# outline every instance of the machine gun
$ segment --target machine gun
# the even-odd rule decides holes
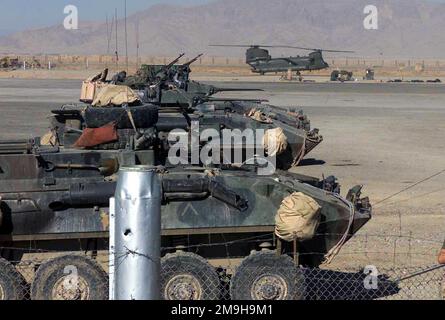
[[[191,60],[187,62],[184,65],[183,63],[183,67],[190,67],[190,65],[197,61],[201,56],[203,56],[202,52],[201,54],[200,54]]]
[[[160,71],[156,74],[156,78],[161,80],[161,81],[167,78],[171,69],[185,54],[186,53],[182,53],[175,59],[167,65],[163,67],[162,67],[161,71]]]
[[[185,54],[186,53],[181,53],[179,56],[167,65],[165,66],[165,70],[169,70],[173,65],[177,64],[177,63]]]
[[[169,80],[180,82],[181,82],[186,85],[189,81],[189,77],[191,72],[190,65],[197,61],[204,54],[199,54],[199,55],[187,62],[182,65],[178,66],[178,67],[175,74],[173,78]]]

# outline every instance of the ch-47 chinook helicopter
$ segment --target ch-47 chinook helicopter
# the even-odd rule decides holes
[[[333,50],[317,49],[293,46],[269,45],[230,45],[218,44],[210,46],[217,47],[232,47],[247,48],[246,55],[246,63],[252,67],[252,72],[263,75],[267,73],[288,72],[290,71],[299,73],[302,71],[311,71],[329,68],[329,64],[323,60],[323,52],[348,53],[353,53],[353,51]],[[273,58],[265,48],[274,48],[297,49],[301,50],[312,51],[306,56],[281,57]]]

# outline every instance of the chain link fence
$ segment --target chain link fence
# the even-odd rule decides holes
[[[409,270],[381,270],[382,274],[367,273],[362,270],[343,271],[314,268],[298,268],[269,265],[270,266],[241,266],[234,270],[223,268],[217,268],[216,273],[204,267],[198,268],[189,265],[179,267],[163,266],[161,292],[164,298],[174,300],[190,300],[195,299],[218,300],[345,300],[404,299],[441,299],[440,290],[442,276],[440,272],[431,273],[421,276],[415,281],[406,284],[398,281],[399,276],[409,272]]]
[[[253,253],[236,266],[218,266],[193,253],[178,252],[164,256],[161,265],[161,298],[169,300],[341,300],[440,300],[445,298],[445,267],[438,266],[382,267],[370,265],[359,268],[311,268],[295,267],[292,259],[287,256],[278,256],[272,251],[264,250]],[[25,260],[10,262],[0,259],[0,300],[107,300],[109,295],[108,278],[108,263],[106,255],[94,259],[89,256],[77,254],[59,254],[52,258]]]

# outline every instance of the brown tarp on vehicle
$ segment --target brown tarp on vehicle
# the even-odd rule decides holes
[[[283,199],[283,200],[277,212],[275,219],[276,224],[275,229],[275,233],[280,239],[291,242],[295,240],[303,241],[313,238],[321,217],[321,207],[314,199],[300,192],[296,192]]]
[[[76,142],[75,141],[74,147],[81,148],[87,148],[96,146],[102,144],[112,142],[118,140],[117,130],[116,127],[116,123],[113,122],[102,127],[98,128],[85,128],[82,134]]]

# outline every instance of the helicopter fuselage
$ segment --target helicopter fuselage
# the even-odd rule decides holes
[[[309,57],[290,57],[286,58],[259,59],[251,61],[246,62],[252,67],[252,72],[259,73],[286,72],[290,70],[293,71],[311,71],[325,69],[330,67],[324,60],[320,61],[314,61],[314,59]]]
[[[284,45],[245,45],[241,44],[233,45],[221,44],[211,45],[212,47],[236,47],[247,48],[246,53],[246,63],[251,66],[252,72],[261,74],[270,73],[274,73],[292,71],[311,71],[329,68],[329,64],[323,59],[323,52],[354,53],[353,51],[309,48]],[[301,56],[279,57],[275,58],[274,59],[266,48],[277,48],[296,49],[310,51],[309,55]]]

